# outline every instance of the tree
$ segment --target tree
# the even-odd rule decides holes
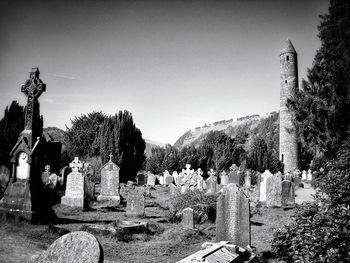
[[[4,114],[4,116],[0,121],[0,164],[10,167],[10,159],[9,154],[12,149],[16,143],[20,133],[24,130],[24,107],[19,105],[17,101],[12,101],[10,107],[6,107]]]
[[[78,156],[82,158],[90,157],[94,155],[98,155],[99,149],[95,147],[94,143],[98,134],[100,126],[107,117],[101,112],[93,112],[86,115],[82,115],[71,120],[72,123],[71,128],[66,127],[67,130],[66,135],[67,147],[67,151],[70,157]]]
[[[316,53],[312,68],[308,70],[307,80],[302,81],[302,88],[296,92],[296,96],[288,101],[287,105],[295,114],[295,124],[298,129],[301,145],[303,148],[304,156],[309,154],[314,157],[332,156],[342,142],[349,135],[350,113],[350,19],[350,1],[330,0],[329,14],[321,16],[321,22],[318,28],[321,42],[321,47]]]
[[[114,159],[120,168],[120,182],[126,182],[129,180],[134,180],[137,173],[145,160],[144,150],[145,152],[145,141],[143,140],[141,131],[135,126],[131,113],[127,111],[119,111],[115,116],[106,118],[99,129],[98,135],[95,139],[95,151],[99,151],[103,162],[104,163],[109,160],[109,155],[111,154],[116,158]]]

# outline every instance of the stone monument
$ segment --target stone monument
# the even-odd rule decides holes
[[[109,155],[110,159],[102,168],[101,171],[101,192],[99,196],[97,197],[97,201],[102,202],[106,202],[108,207],[109,206],[115,206],[119,205],[120,201],[119,188],[119,171],[120,169],[112,160],[113,155]]]
[[[72,171],[67,177],[67,181],[65,194],[66,195],[61,198],[61,204],[73,207],[78,207],[83,208],[84,206],[84,197],[85,199],[84,190],[84,176],[80,171],[79,173],[80,170],[83,166],[82,162],[80,161],[78,157],[75,157],[71,164],[70,162],[70,167]]]
[[[217,242],[222,241],[229,241],[236,245],[243,247],[250,246],[251,241],[250,220],[250,208],[249,199],[241,189],[235,184],[229,184],[223,188],[222,194],[218,197],[217,202],[216,227],[216,238]]]

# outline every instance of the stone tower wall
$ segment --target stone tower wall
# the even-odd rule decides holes
[[[284,172],[292,171],[298,167],[298,154],[297,139],[296,130],[292,122],[292,113],[288,109],[286,105],[287,99],[294,95],[295,91],[298,87],[298,77],[297,54],[296,52],[285,52],[280,55],[280,65],[281,69],[280,78],[281,83],[280,84],[280,133],[279,156],[280,160],[284,162]]]

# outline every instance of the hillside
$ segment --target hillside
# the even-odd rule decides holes
[[[253,136],[260,136],[263,138],[270,138],[270,141],[275,145],[271,145],[271,148],[278,149],[279,119],[279,113],[275,112],[272,112],[264,116],[254,115],[242,117],[235,120],[232,119],[228,120],[217,121],[212,124],[202,126],[188,131],[184,134],[175,142],[174,146],[179,149],[191,145],[198,146],[203,140],[210,131],[222,131],[228,135],[233,138],[242,134],[248,134],[248,142],[246,147],[249,147],[249,142]]]
[[[152,140],[146,139],[144,139],[146,144],[145,153],[145,154],[147,157],[151,155],[151,152],[152,148],[159,147],[164,147],[167,145],[164,143],[160,143]]]

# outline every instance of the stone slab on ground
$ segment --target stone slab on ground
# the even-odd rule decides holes
[[[27,263],[65,263],[69,262],[84,263],[103,263],[103,253],[102,248],[99,243],[97,239],[91,234],[83,231],[78,231],[71,233],[67,234],[59,238],[45,251],[38,255],[33,256]]]

